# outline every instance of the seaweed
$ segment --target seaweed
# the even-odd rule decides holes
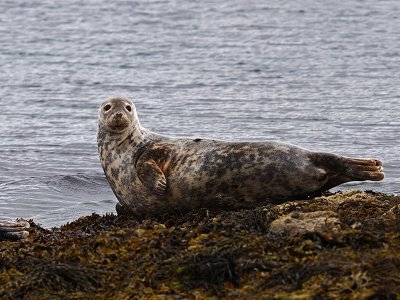
[[[47,230],[30,220],[29,237],[19,241],[0,241],[0,299],[205,299],[224,298],[247,299],[398,299],[400,295],[400,197],[372,192],[349,191],[330,194],[315,198],[234,211],[198,209],[184,214],[173,214],[139,220],[127,215],[108,214],[104,216],[92,214],[60,227]]]

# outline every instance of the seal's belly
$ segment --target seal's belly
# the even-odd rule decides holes
[[[233,143],[206,141],[194,144],[187,144],[173,155],[166,175],[169,189],[170,200],[179,202],[184,201],[197,201],[203,203],[208,200],[225,202],[234,199],[243,203],[251,203],[263,201],[270,199],[282,199],[312,192],[322,185],[316,181],[316,174],[323,175],[316,172],[316,168],[309,164],[308,151],[301,148],[289,145],[274,143]]]

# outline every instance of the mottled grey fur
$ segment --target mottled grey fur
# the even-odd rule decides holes
[[[229,142],[207,139],[187,139],[167,137],[147,130],[140,125],[134,105],[128,100],[123,98],[110,98],[102,104],[99,111],[98,146],[102,167],[111,186],[120,203],[119,208],[141,216],[157,214],[173,210],[183,211],[198,207],[221,207],[227,209],[251,207],[276,200],[284,201],[294,198],[312,196],[345,182],[356,180],[382,180],[384,176],[381,166],[381,162],[377,160],[348,158],[328,153],[312,152],[296,146],[274,142]]]

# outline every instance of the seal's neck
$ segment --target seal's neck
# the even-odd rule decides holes
[[[110,132],[106,125],[99,123],[97,135],[98,147],[99,153],[101,157],[104,152],[109,152],[125,143],[129,144],[133,148],[140,146],[145,139],[147,134],[147,130],[140,126],[138,122],[136,124],[132,124],[129,128],[121,132]]]

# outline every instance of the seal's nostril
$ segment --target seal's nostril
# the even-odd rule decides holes
[[[115,117],[116,116],[118,118],[122,118],[123,114],[121,113],[116,113]]]

